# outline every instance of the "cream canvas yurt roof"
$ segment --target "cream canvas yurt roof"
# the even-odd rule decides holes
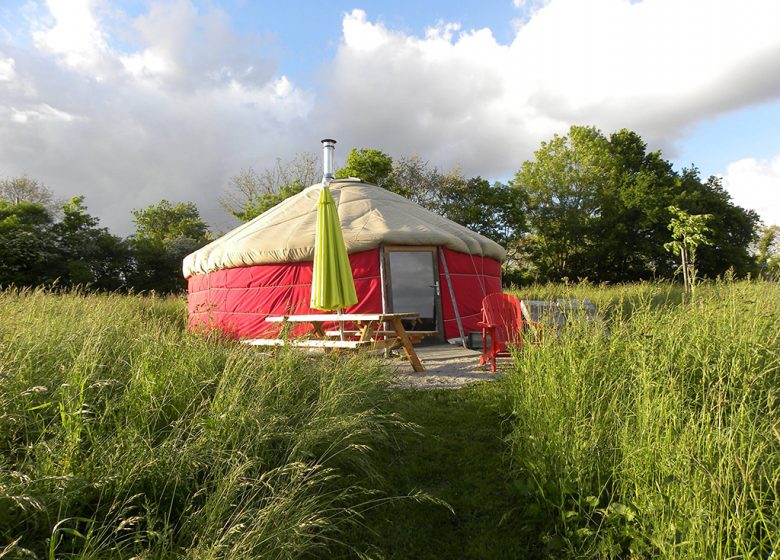
[[[429,211],[403,197],[382,188],[354,179],[331,181],[330,188],[337,205],[347,251],[353,253],[371,249],[381,245],[442,245],[460,252],[489,257],[502,261],[505,257],[505,250],[497,243],[454,222]],[[316,208],[321,185],[317,184],[288,199],[252,220],[240,226],[185,258],[182,269],[185,277],[227,268],[263,264],[275,264],[313,260],[316,225]]]

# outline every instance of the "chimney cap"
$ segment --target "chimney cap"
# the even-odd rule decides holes
[[[334,144],[338,143],[335,141],[337,140],[331,139],[326,138],[326,139],[321,140],[321,143],[325,144],[326,143],[330,143]]]

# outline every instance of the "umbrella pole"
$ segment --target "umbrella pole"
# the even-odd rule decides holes
[[[338,322],[339,328],[340,340],[345,340],[344,331],[344,323],[340,318],[342,312],[342,308],[337,308],[337,315],[339,316],[339,320]]]

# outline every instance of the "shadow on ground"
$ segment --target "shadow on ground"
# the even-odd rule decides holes
[[[386,451],[383,457],[389,495],[404,495],[420,490],[450,505],[453,512],[438,504],[400,500],[370,511],[365,520],[367,534],[355,537],[376,544],[375,552],[388,559],[463,558],[475,559],[532,558],[535,531],[516,514],[523,509],[523,500],[510,479],[508,449],[503,440],[503,429],[508,410],[500,382],[475,384],[456,391],[399,390],[390,393],[390,406],[405,419],[419,426],[419,434],[397,433],[397,449]]]

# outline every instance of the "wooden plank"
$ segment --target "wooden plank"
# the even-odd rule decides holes
[[[258,346],[289,346],[305,348],[338,348],[353,349],[372,346],[372,341],[348,341],[320,339],[294,339],[286,341],[279,339],[251,339],[242,341],[243,344]]]
[[[437,331],[411,331],[407,330],[405,333],[411,337],[416,337],[420,338],[430,336],[435,336],[440,333]],[[378,330],[370,333],[370,335],[379,336],[396,336],[396,331],[392,330]],[[343,332],[345,336],[362,336],[362,331],[348,330]],[[339,336],[341,331],[331,330],[329,331],[325,331],[325,334],[330,337]]]
[[[360,336],[360,340],[369,340],[375,336],[373,335],[375,322],[367,322],[367,323],[360,325],[360,330],[359,332]]]
[[[340,321],[351,322],[384,321],[389,321],[395,318],[415,318],[419,316],[419,313],[410,312],[406,313],[392,313],[362,314],[319,314],[268,316],[265,320],[269,322],[336,322]]]
[[[279,339],[248,339],[246,340],[242,340],[240,343],[255,346],[284,346],[286,341]]]
[[[367,347],[371,346],[371,341],[326,340],[298,340],[290,341],[291,346],[311,348],[346,348],[344,349]]]
[[[325,333],[323,327],[323,323],[318,321],[313,321],[315,322],[312,322],[313,327],[313,331],[312,332],[320,338],[325,337]]]
[[[389,338],[371,341],[370,342],[372,349],[377,350],[388,350],[394,348],[400,344],[398,337],[392,337],[394,338]]]
[[[393,318],[392,322],[397,334],[398,339],[403,347],[410,362],[415,372],[419,372],[424,371],[424,369],[407,334],[400,318]]]

